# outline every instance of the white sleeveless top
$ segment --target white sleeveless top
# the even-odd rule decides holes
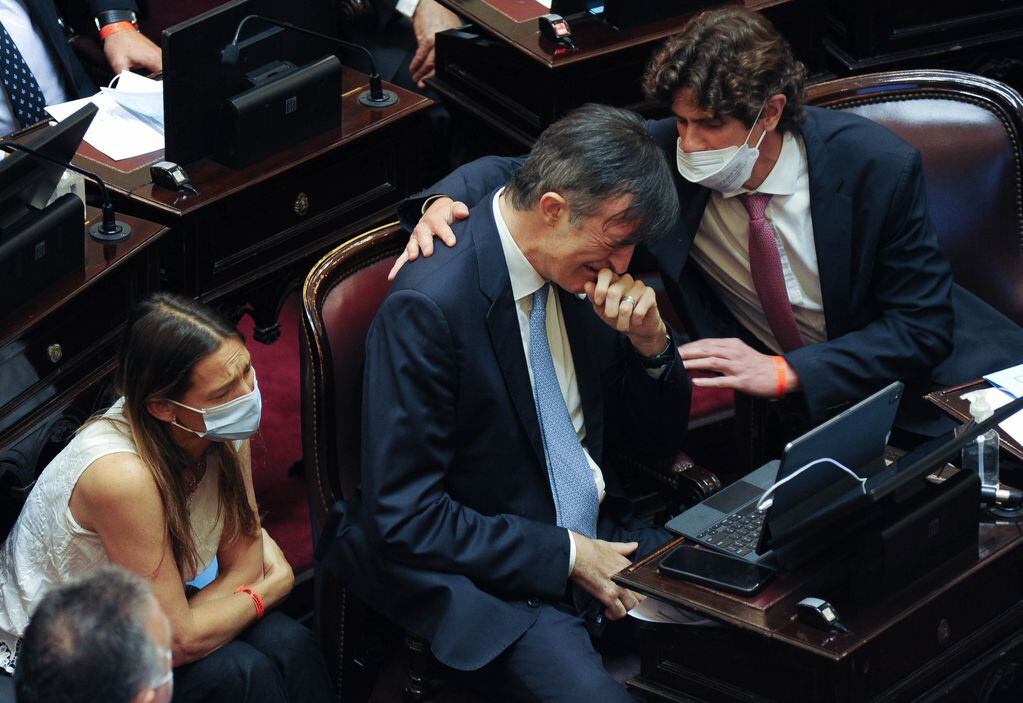
[[[14,526],[0,550],[0,668],[13,674],[22,635],[36,606],[48,590],[107,562],[108,558],[98,534],[84,529],[74,519],[69,504],[73,490],[84,471],[97,459],[113,453],[138,453],[123,420],[123,397],[103,414],[116,420],[94,422],[86,427],[47,465],[34,485]],[[191,580],[211,563],[216,554],[223,527],[223,519],[219,512],[218,475],[208,470],[189,498],[187,505],[199,559],[199,570],[194,574],[183,574],[185,580]]]

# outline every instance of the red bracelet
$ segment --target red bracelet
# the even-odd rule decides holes
[[[248,586],[242,585],[234,592],[247,594],[251,599],[255,607],[257,620],[261,619],[265,611],[265,607],[262,598]]]
[[[131,22],[125,21],[120,21],[104,25],[99,31],[99,38],[103,40],[115,33],[128,30],[138,31],[138,26]]]
[[[788,382],[787,375],[787,363],[782,356],[772,356],[775,365],[777,384],[775,397],[780,398],[784,396],[787,390]]]

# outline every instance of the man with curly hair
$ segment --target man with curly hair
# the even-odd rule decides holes
[[[806,423],[815,423],[897,378],[908,385],[897,423],[907,439],[938,434],[952,424],[920,398],[933,387],[953,385],[1023,360],[1023,330],[955,283],[928,215],[920,154],[883,126],[849,113],[804,106],[805,67],[795,59],[788,44],[764,17],[741,9],[723,9],[699,14],[657,51],[643,78],[646,97],[669,107],[673,118],[647,122],[647,129],[674,168],[682,213],[673,233],[648,247],[691,342],[679,347],[687,369],[716,375],[693,380],[699,386],[727,388],[762,398],[783,397]],[[519,166],[521,160],[488,158],[466,165],[402,207],[406,223],[424,213],[400,263],[432,250],[432,235],[451,243],[449,223],[467,215],[463,202],[472,203]]]

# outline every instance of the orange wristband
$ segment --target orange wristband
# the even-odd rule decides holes
[[[125,21],[120,21],[104,25],[99,31],[99,38],[103,40],[115,33],[129,30],[138,31],[138,27],[131,22]]]
[[[234,592],[247,594],[251,599],[255,607],[257,620],[261,619],[265,611],[265,607],[262,598],[257,593],[247,586],[242,585]]]
[[[775,397],[780,398],[784,396],[787,390],[788,381],[787,378],[787,364],[785,360],[782,356],[772,356],[775,365],[777,384]]]

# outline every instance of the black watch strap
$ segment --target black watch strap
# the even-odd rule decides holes
[[[118,22],[129,22],[133,24],[138,25],[136,13],[132,10],[124,9],[114,9],[98,12],[95,18],[97,31],[104,26]]]
[[[670,333],[665,335],[666,343],[664,350],[657,355],[648,357],[636,353],[643,367],[649,369],[655,369],[663,367],[672,361],[676,352],[672,338]]]

